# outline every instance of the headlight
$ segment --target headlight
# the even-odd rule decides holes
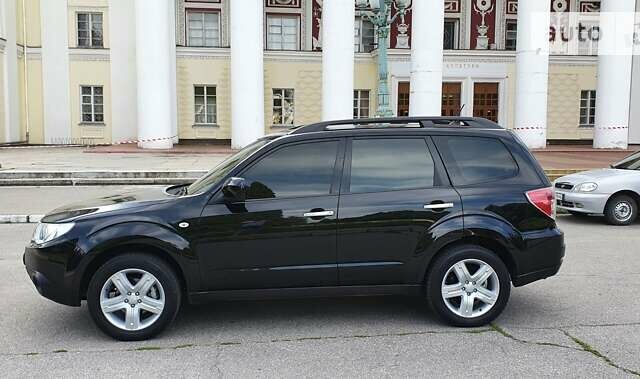
[[[591,192],[595,191],[598,187],[599,186],[595,183],[591,182],[586,182],[588,183],[583,183],[578,186],[576,188],[578,192]]]
[[[69,232],[73,227],[75,223],[62,223],[58,224],[50,223],[39,223],[36,227],[32,240],[34,242],[37,244],[42,244],[48,242],[57,238]]]

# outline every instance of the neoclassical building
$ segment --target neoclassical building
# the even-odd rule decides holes
[[[219,140],[240,148],[263,134],[324,119],[375,116],[378,98],[377,41],[375,28],[349,0],[0,0],[0,143],[113,143],[136,140],[144,148],[165,148],[181,140]],[[627,56],[598,56],[598,45],[589,41],[580,45],[578,55],[539,54],[550,30],[539,17],[564,12],[636,11],[636,0],[414,0],[406,15],[391,24],[388,51],[390,102],[394,115],[454,115],[487,117],[517,131],[530,147],[543,147],[546,143],[593,142],[596,147],[626,147],[627,143],[640,143],[640,111],[633,108],[640,96],[640,63]]]

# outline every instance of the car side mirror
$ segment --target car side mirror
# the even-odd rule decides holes
[[[247,185],[245,178],[235,177],[231,177],[223,187],[222,190],[225,199],[238,202],[242,202],[246,200]]]

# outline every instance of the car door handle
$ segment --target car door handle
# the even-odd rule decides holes
[[[304,217],[312,218],[323,217],[329,217],[334,215],[334,211],[329,211],[321,211],[304,213]]]
[[[434,203],[430,204],[424,205],[424,209],[435,210],[440,210],[452,208],[454,207],[454,203],[437,203],[433,204]]]

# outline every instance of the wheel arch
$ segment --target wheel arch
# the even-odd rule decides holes
[[[106,262],[116,256],[132,252],[149,254],[161,259],[173,268],[180,282],[181,290],[186,294],[190,289],[199,286],[200,275],[196,265],[197,259],[191,250],[189,242],[172,229],[164,225],[148,222],[137,221],[116,224],[104,227],[88,235],[86,239],[79,241],[77,248],[83,252],[77,267],[80,273],[80,278],[78,284],[80,299],[85,299],[88,284],[95,272]]]
[[[88,264],[84,270],[80,283],[80,290],[79,294],[82,300],[86,299],[86,294],[90,280],[99,268],[114,257],[129,253],[141,253],[151,255],[162,260],[172,268],[178,278],[182,294],[186,295],[188,291],[188,286],[184,270],[172,254],[164,249],[154,245],[140,241],[132,241],[111,246],[105,249],[95,256]]]
[[[635,191],[626,189],[625,190],[621,190],[612,194],[607,200],[605,207],[606,210],[606,207],[613,198],[620,195],[626,195],[632,198],[636,201],[636,205],[640,206],[640,194]]]
[[[511,277],[515,276],[517,272],[517,266],[513,257],[506,246],[495,240],[486,237],[474,235],[468,235],[459,240],[451,242],[441,247],[431,259],[427,267],[424,280],[426,280],[426,273],[428,273],[435,261],[441,256],[445,254],[450,250],[459,246],[470,245],[474,245],[482,247],[492,252],[498,256],[507,268]]]
[[[507,268],[512,279],[518,275],[520,267],[515,257],[522,243],[522,236],[514,227],[504,220],[484,214],[479,214],[475,215],[467,215],[464,219],[464,229],[462,235],[457,235],[456,238],[448,238],[441,243],[437,244],[437,249],[430,257],[425,269],[422,274],[422,283],[426,280],[427,274],[438,257],[446,253],[451,249],[463,245],[476,245],[488,249],[498,256]]]

